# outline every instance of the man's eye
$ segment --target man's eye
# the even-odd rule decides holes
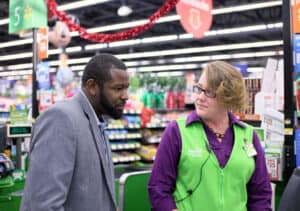
[[[121,87],[115,87],[114,90],[118,91],[122,91],[123,88]]]

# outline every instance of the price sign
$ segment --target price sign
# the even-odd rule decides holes
[[[10,0],[9,3],[9,33],[17,33],[23,30],[25,30],[33,28],[39,28],[46,27],[47,25],[47,9],[46,4],[44,0]]]
[[[25,124],[23,125],[9,125],[11,124],[7,125],[7,135],[9,138],[18,137],[30,137],[31,135],[31,130],[32,126],[30,125]]]

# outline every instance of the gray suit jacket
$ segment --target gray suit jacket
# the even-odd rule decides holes
[[[114,187],[114,181],[113,164],[111,160],[111,152],[108,150],[109,161],[107,161],[103,147],[103,141],[100,136],[100,132],[94,114],[82,92],[71,99],[56,104],[39,116],[33,128],[30,150],[30,163],[21,207],[21,211],[116,211]]]

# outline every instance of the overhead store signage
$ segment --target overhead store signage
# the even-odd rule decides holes
[[[44,0],[10,0],[9,3],[9,33],[17,33],[21,31],[36,28],[46,27],[47,25],[47,9],[46,4]]]
[[[292,26],[293,33],[300,33],[300,0],[291,0],[292,12],[292,25],[293,27]]]
[[[205,35],[203,34],[210,29],[212,22],[212,6],[213,8],[212,0],[180,0],[176,6],[176,10],[179,15],[180,15],[180,21],[183,27],[187,32],[192,34],[196,38],[201,38]]]

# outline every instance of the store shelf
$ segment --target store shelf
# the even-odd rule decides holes
[[[134,153],[129,153],[125,152],[127,153],[113,153],[112,155],[112,159],[114,164],[123,163],[132,162],[141,160],[141,157],[138,155]]]
[[[162,108],[157,108],[152,110],[155,110],[153,111],[157,113],[161,113],[176,112],[184,112],[190,110],[186,108],[176,108],[172,109]]]
[[[120,150],[132,150],[137,149],[141,147],[141,143],[139,142],[134,142],[130,141],[132,142],[119,142],[111,143],[110,146],[111,144],[111,148],[113,151]]]
[[[118,124],[109,124],[107,128],[108,129],[140,129],[141,127],[141,125],[139,124],[130,124],[126,125]]]
[[[161,123],[147,123],[145,128],[153,129],[158,128],[165,128],[166,127],[168,123],[167,122],[163,122]]]
[[[123,114],[134,114],[138,115],[141,114],[141,110],[129,109],[125,109],[123,112]]]
[[[109,134],[108,136],[110,141],[111,140],[116,140],[131,139],[138,139],[142,138],[141,134],[139,133],[128,133],[126,134]]]
[[[161,137],[149,137],[148,139],[143,142],[146,144],[156,144],[160,143]]]

